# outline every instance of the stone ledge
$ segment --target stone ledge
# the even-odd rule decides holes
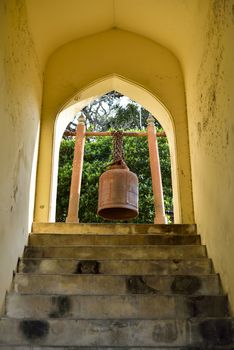
[[[168,234],[172,233],[181,234],[192,234],[196,233],[196,224],[173,224],[169,225],[141,224],[77,224],[54,223],[32,223],[32,233],[58,233],[64,234],[68,233],[73,234],[108,234],[112,233],[119,234],[156,234],[161,233]]]

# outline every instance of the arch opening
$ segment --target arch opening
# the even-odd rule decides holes
[[[147,110],[159,121],[166,133],[168,139],[170,154],[173,197],[174,215],[174,223],[181,223],[181,210],[179,184],[177,169],[177,152],[176,145],[175,128],[172,116],[166,107],[162,104],[160,100],[149,91],[138,84],[135,83],[116,75],[111,75],[94,82],[74,95],[70,100],[66,102],[57,115],[54,127],[53,154],[52,160],[51,185],[50,205],[49,222],[55,222],[57,189],[58,167],[60,142],[64,131],[68,123],[73,119],[75,114],[81,111],[83,108],[94,100],[114,90],[125,96],[127,96],[141,105]]]

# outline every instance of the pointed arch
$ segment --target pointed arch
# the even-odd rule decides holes
[[[171,162],[173,197],[174,213],[175,223],[181,222],[181,212],[180,191],[178,175],[177,156],[176,157],[177,152],[174,121],[169,111],[166,107],[153,93],[136,83],[118,75],[114,74],[104,77],[91,83],[71,97],[64,105],[61,109],[56,118],[54,129],[53,154],[51,178],[50,210],[49,217],[49,221],[55,221],[56,202],[57,190],[58,161],[59,159],[59,148],[62,135],[67,125],[73,118],[75,113],[79,112],[83,107],[95,99],[109,92],[114,90],[134,100],[150,112],[160,123],[164,129],[168,139],[170,152]]]
[[[117,29],[104,32],[70,42],[61,47],[53,53],[47,63],[44,78],[44,88],[38,166],[34,221],[39,222],[45,222],[52,219],[52,196],[54,184],[51,183],[51,177],[52,169],[56,160],[52,151],[53,147],[55,119],[59,120],[58,115],[69,114],[70,109],[77,107],[77,111],[93,99],[114,89],[132,98],[141,104],[159,119],[168,135],[170,146],[172,166],[176,173],[173,172],[173,180],[174,198],[177,218],[176,222],[187,223],[194,223],[191,171],[189,152],[188,125],[183,74],[178,60],[167,48],[138,35]]]

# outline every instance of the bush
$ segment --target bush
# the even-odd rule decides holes
[[[86,222],[100,223],[105,221],[97,215],[98,193],[98,183],[100,175],[106,170],[108,165],[112,162],[112,137],[99,137],[97,138],[90,138],[86,140],[85,147],[84,162],[82,178],[79,215],[80,222],[88,223]],[[130,222],[139,223],[149,223],[153,222],[154,216],[154,207],[151,178],[149,162],[148,145],[147,138],[124,137],[124,144],[125,160],[130,170],[134,172],[138,176],[139,184],[139,216]],[[68,207],[74,145],[74,140],[62,140],[60,148],[57,203],[56,214],[56,221],[65,221]],[[172,200],[171,171],[168,143],[166,138],[159,138],[158,140],[162,178],[163,184],[165,209],[168,211],[173,211]]]

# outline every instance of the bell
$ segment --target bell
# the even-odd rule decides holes
[[[129,170],[127,166],[123,160],[114,163],[109,170],[106,171],[100,176],[99,183],[98,215],[99,215],[105,219],[110,220],[127,220],[135,218],[138,214],[138,179],[136,175]]]

